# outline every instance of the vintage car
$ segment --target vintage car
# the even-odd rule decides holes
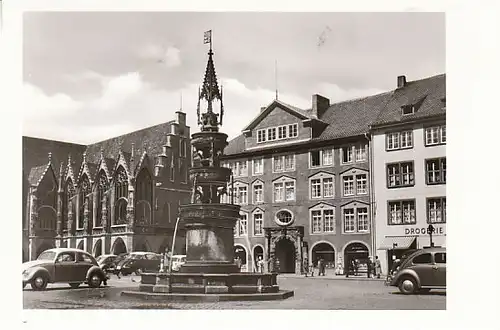
[[[397,268],[392,271],[388,276],[385,282],[386,285],[398,287],[401,293],[408,294],[428,292],[432,289],[446,289],[446,248],[438,247],[426,248],[417,250],[409,255],[398,264]]]
[[[44,290],[48,283],[68,283],[73,288],[77,288],[81,283],[85,283],[94,288],[99,287],[103,282],[106,286],[107,278],[104,272],[99,266],[97,262],[91,255],[84,251],[78,249],[66,248],[56,248],[43,251],[36,260],[26,262],[22,264],[22,271],[23,289],[29,283],[34,290]]]
[[[125,276],[134,273],[138,275],[143,272],[150,271],[158,271],[160,267],[161,259],[161,255],[156,253],[150,252],[140,252],[136,251],[129,254],[122,260],[116,265],[116,273],[120,273]]]
[[[115,264],[115,259],[116,261],[117,256],[113,254],[104,254],[106,255],[101,255],[96,258],[96,260],[99,266],[105,271],[106,271],[111,268],[114,268]]]

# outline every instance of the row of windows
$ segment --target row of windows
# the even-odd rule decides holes
[[[321,175],[321,177],[314,177],[309,180],[310,199],[334,198],[335,194],[334,175]],[[368,194],[368,181],[367,174],[360,174],[356,175],[346,175],[342,176],[342,197],[349,197]],[[296,201],[296,181],[293,179],[285,178],[273,183],[273,202]],[[238,182],[234,184],[233,189],[229,188],[229,196],[233,195],[233,202],[236,204],[245,205],[250,203],[249,194],[249,184]],[[253,192],[252,197],[253,204],[264,203],[264,182],[258,181],[251,185]],[[222,198],[222,203],[227,203],[229,199],[227,196]]]
[[[351,234],[354,233],[369,233],[369,222],[368,207],[347,207],[342,209],[343,233]],[[335,233],[336,222],[335,211],[334,207],[328,206],[310,210],[309,219],[310,230],[311,234],[316,234]],[[251,214],[252,228],[252,232],[253,236],[264,236],[264,211],[258,210]],[[249,231],[248,227],[249,223],[248,214],[244,212],[240,212],[240,218],[235,225],[234,232],[235,237],[247,236]],[[287,210],[281,210],[276,213],[275,222],[281,225],[288,225],[292,223],[293,219],[293,214]]]
[[[257,143],[263,143],[261,142],[280,140],[290,138],[294,138],[298,136],[298,124],[293,124],[283,125],[275,127],[271,127],[264,129],[259,129],[257,132]]]
[[[413,161],[406,161],[404,162],[387,164],[387,186],[390,188],[414,186],[415,182],[414,164]],[[446,183],[446,158],[437,158],[433,159],[425,159],[425,176],[427,185],[444,184]]]
[[[406,131],[394,132],[386,133],[386,150],[389,151],[395,150],[408,149],[413,148],[414,143],[413,138],[413,130],[404,130]],[[437,145],[446,144],[446,125],[437,126],[429,127],[425,128],[425,132],[424,139],[425,146],[432,146]]]
[[[397,201],[388,201],[388,225],[401,225],[416,224],[416,200],[399,200]],[[427,223],[431,224],[438,223],[446,223],[446,197],[434,197],[432,198],[428,198],[426,202],[427,212]]]
[[[367,144],[362,144],[360,145],[352,145],[341,148],[341,164],[350,164],[358,162],[367,162]],[[326,148],[310,151],[309,154],[309,167],[312,168],[326,167],[334,165],[334,148]],[[280,155],[271,157],[272,165],[272,172],[274,173],[291,172],[296,170],[296,159],[295,154],[290,154],[286,155]],[[222,165],[232,169],[234,177],[245,177],[249,175],[249,161],[245,160],[240,160],[228,163],[228,161]],[[251,173],[255,176],[264,174],[264,158],[257,158],[252,160],[251,161]]]

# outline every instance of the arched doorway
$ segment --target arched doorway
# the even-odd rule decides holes
[[[247,254],[246,250],[243,246],[239,245],[235,245],[234,248],[234,257],[235,259],[239,258],[241,262],[241,271],[246,271],[247,267]]]
[[[121,237],[119,237],[114,241],[112,249],[112,254],[118,255],[122,254],[127,253],[127,249],[125,244]]]
[[[275,252],[277,267],[278,272],[283,273],[295,273],[295,261],[296,257],[295,244],[290,240],[285,238],[278,241],[275,246]]]
[[[349,267],[351,260],[356,260],[358,265],[357,270],[360,273],[366,272],[368,264],[369,256],[369,252],[368,247],[364,243],[358,242],[354,242],[347,245],[344,249],[344,268],[346,271]]]
[[[100,239],[95,243],[93,253],[94,257],[97,257],[101,255],[102,253],[102,240]]]
[[[142,241],[137,243],[134,248],[134,251],[145,252],[150,252],[149,246],[147,242],[148,241]]]
[[[322,258],[325,262],[326,268],[335,268],[335,252],[334,248],[331,244],[324,242],[317,244],[313,246],[311,254],[312,262],[316,264],[318,260]]]
[[[257,264],[259,257],[263,259],[264,259],[264,252],[262,246],[258,245],[254,247],[253,252],[253,258],[254,266],[256,270],[258,269]]]

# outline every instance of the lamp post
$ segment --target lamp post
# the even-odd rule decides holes
[[[431,224],[430,223],[427,229],[428,235],[429,233],[430,243],[430,247],[434,247],[434,244],[432,239],[432,235],[435,230],[434,226]]]

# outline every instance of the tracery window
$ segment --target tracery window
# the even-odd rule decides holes
[[[124,168],[120,166],[117,170],[115,177],[115,200],[116,200],[114,224],[118,225],[126,223],[126,210],[128,201],[127,196],[128,198],[128,178]]]
[[[109,183],[106,177],[105,171],[101,171],[99,174],[97,181],[98,183],[96,194],[97,203],[96,208],[97,206],[97,215],[96,220],[94,226],[97,227],[102,227],[103,223],[102,219],[103,215],[102,211],[105,198],[105,194],[106,194],[109,188]]]
[[[64,188],[63,203],[62,208],[63,212],[62,230],[72,229],[69,226],[69,216],[68,216],[70,208],[67,206],[70,205],[72,213],[73,211],[74,213],[74,201],[75,191],[73,183],[71,179],[69,178],[66,182]]]
[[[84,214],[86,197],[91,197],[89,195],[91,192],[91,187],[90,182],[86,174],[85,173],[81,180],[80,186],[79,197],[79,214],[77,226],[77,229],[83,229],[84,227]],[[88,207],[89,211],[89,217],[92,217],[92,204],[90,198],[89,199],[88,201],[89,203]]]
[[[152,180],[150,175],[147,169],[142,169],[137,178],[136,189],[136,198],[137,202],[136,207],[136,218],[139,224],[151,224],[151,214],[152,192]]]

